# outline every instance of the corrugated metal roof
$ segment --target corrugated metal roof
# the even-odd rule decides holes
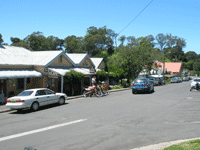
[[[65,73],[70,71],[71,70],[72,70],[83,73],[85,75],[92,75],[94,74],[90,73],[90,69],[86,68],[48,68],[51,70],[63,76],[65,75]]]
[[[37,77],[41,77],[44,75],[40,72],[32,69],[0,69],[0,79],[15,78],[26,78]]]
[[[31,56],[32,62],[34,65],[39,65],[44,66],[46,65],[59,55],[64,52],[62,51],[36,51],[32,52]]]
[[[102,61],[104,59],[102,58],[90,58],[95,66],[95,69],[97,69]]]
[[[4,45],[5,49],[4,48],[0,48],[0,64],[7,65],[29,65],[30,63],[30,57],[31,51],[28,50],[24,48],[20,47]]]
[[[86,54],[80,53],[66,53],[66,54],[74,63],[78,65],[86,56],[88,54],[84,53]]]

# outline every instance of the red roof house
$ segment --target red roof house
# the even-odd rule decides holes
[[[167,72],[171,72],[171,74],[180,73],[182,70],[182,62],[165,62],[165,66],[164,70],[165,68]],[[163,69],[163,62],[156,62],[157,66],[157,68],[155,64],[153,67],[155,69]]]

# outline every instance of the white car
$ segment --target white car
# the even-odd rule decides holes
[[[26,108],[30,108],[34,111],[36,111],[38,110],[40,106],[42,106],[55,103],[59,103],[60,105],[64,104],[66,99],[67,99],[67,95],[63,93],[56,93],[49,89],[45,88],[39,88],[35,89],[31,89],[25,90],[16,96],[12,97],[7,99],[7,103],[6,106],[11,109],[17,109],[18,111],[23,109]]]
[[[196,85],[198,82],[200,86],[200,78],[194,78],[196,79],[192,80],[191,84],[191,88],[196,86]]]

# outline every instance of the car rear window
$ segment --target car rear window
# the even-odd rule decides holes
[[[146,83],[148,81],[145,79],[138,79],[134,80],[134,83]]]
[[[19,96],[29,96],[34,92],[32,91],[24,91],[21,93],[17,95]]]

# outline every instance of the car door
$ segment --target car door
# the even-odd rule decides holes
[[[58,96],[55,94],[56,93],[50,90],[45,90],[47,97],[49,101],[47,102],[50,104],[59,102],[58,101]]]
[[[48,103],[47,94],[46,96],[45,90],[38,90],[35,95],[36,97],[37,102],[38,101],[40,106],[47,105]]]

